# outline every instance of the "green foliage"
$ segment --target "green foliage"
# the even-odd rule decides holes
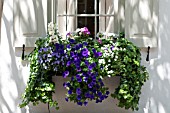
[[[19,107],[23,107],[29,104],[30,102],[36,105],[40,102],[44,103],[48,103],[51,107],[55,107],[57,111],[59,109],[57,101],[53,99],[53,93],[55,93],[55,84],[52,80],[52,77],[59,74],[63,74],[63,77],[71,76],[71,80],[67,81],[64,87],[66,87],[68,90],[66,101],[70,100],[71,101],[75,102],[79,105],[87,105],[89,100],[96,100],[96,103],[100,102],[108,97],[109,93],[108,88],[104,86],[102,80],[107,77],[120,76],[120,83],[116,90],[110,95],[114,98],[119,100],[118,106],[127,109],[138,110],[138,104],[141,92],[142,87],[148,78],[148,73],[145,67],[141,65],[141,58],[140,49],[131,42],[124,38],[123,32],[118,35],[113,35],[106,37],[101,33],[98,34],[98,40],[89,37],[89,31],[85,27],[83,32],[81,31],[82,29],[75,33],[69,34],[70,38],[67,40],[62,40],[57,31],[51,23],[49,26],[49,33],[46,38],[41,38],[36,41],[36,47],[32,53],[27,57],[30,62],[30,74],[26,89],[23,95],[23,100]],[[73,59],[76,53],[78,60]],[[68,40],[72,38],[75,40]],[[73,63],[69,64],[68,61]],[[85,74],[86,76],[82,75]],[[74,53],[74,55],[71,54]]]
[[[52,75],[51,70],[44,70],[42,66],[38,61],[37,59],[39,54],[38,51],[41,47],[45,45],[45,43],[50,39],[48,38],[42,38],[36,41],[36,45],[37,45],[33,52],[29,55],[28,59],[30,62],[30,75],[25,92],[22,96],[23,98],[22,104],[20,104],[20,107],[23,107],[29,104],[29,102],[32,102],[34,106],[35,105],[39,104],[39,102],[46,103],[50,103],[48,104],[52,107],[55,107],[56,109],[60,108],[58,107],[58,103],[52,99],[52,94],[54,93],[55,89],[55,84],[52,80]]]
[[[112,68],[114,71],[114,76],[120,76],[120,84],[116,90],[111,96],[118,99],[119,101],[119,107],[124,107],[127,109],[131,108],[133,110],[138,110],[138,104],[141,92],[141,89],[144,84],[148,78],[148,74],[145,67],[141,65],[141,58],[140,49],[126,39],[124,38],[118,38],[116,43],[116,47],[119,48],[119,49],[114,52],[117,57],[114,61],[112,65],[114,67]]]

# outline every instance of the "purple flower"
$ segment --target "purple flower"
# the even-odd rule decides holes
[[[87,106],[88,102],[87,103],[85,100],[84,105]]]
[[[99,57],[102,56],[102,52],[97,52],[97,53]]]
[[[95,66],[96,68],[96,63],[93,63],[89,65],[88,68],[90,70],[92,70]]]
[[[97,94],[99,97],[103,95],[101,94],[103,93],[99,92]]]
[[[100,39],[98,39],[98,41],[101,45],[102,44],[102,40]]]
[[[110,49],[113,51],[114,50],[114,46],[113,45]]]
[[[97,52],[93,54],[96,56],[94,57],[98,57],[102,56],[102,52]]]
[[[108,91],[106,91],[106,95],[109,95],[110,92]]]
[[[68,37],[71,36],[71,32],[69,32],[65,35]]]
[[[90,95],[90,99],[94,99],[94,95]]]
[[[77,44],[75,47],[76,50],[79,50],[81,48],[80,45],[81,44]]]
[[[39,63],[43,63],[43,60],[40,56],[39,61]]]
[[[82,102],[77,102],[78,105],[82,106]]]
[[[66,47],[70,49],[71,47],[69,43]]]
[[[81,94],[81,89],[79,88],[76,89],[76,94],[79,95]]]
[[[71,44],[76,42],[75,41],[74,39],[73,39],[69,39],[69,41]]]
[[[48,48],[44,47],[46,48],[43,48],[43,51],[46,52],[48,51]]]
[[[66,86],[69,87],[71,86],[70,83],[66,83]]]
[[[73,59],[75,57],[75,53],[72,51],[71,50],[70,55]]]
[[[67,86],[65,82],[63,83],[63,87],[65,87],[66,89]]]
[[[74,77],[71,77],[71,81],[75,80],[74,79]]]
[[[85,62],[86,66],[90,65],[89,64],[89,63],[86,59]]]
[[[70,66],[71,65],[71,61],[68,61],[66,65],[66,67]]]
[[[82,82],[82,79],[80,78],[77,79],[78,82]]]
[[[92,88],[92,84],[88,84],[88,87],[91,88]]]
[[[83,45],[86,46],[89,44],[87,42],[83,42]]]
[[[66,98],[65,99],[68,103],[68,98]]]
[[[88,77],[85,77],[84,80],[87,84],[88,81]]]
[[[77,97],[77,100],[81,100],[81,96],[79,94]]]
[[[84,48],[81,52],[83,57],[88,57],[89,52],[87,48]]]
[[[76,68],[78,73],[79,72],[81,71],[81,68],[79,67]]]
[[[69,71],[65,71],[63,74],[64,79],[65,78],[69,75]]]
[[[91,71],[88,71],[87,74],[89,76],[92,74]]]
[[[72,90],[68,90],[68,94],[71,95],[72,94]]]
[[[88,98],[90,98],[90,95],[88,91],[86,94],[85,92],[85,97]]]
[[[100,99],[101,101],[105,99],[105,96],[101,95],[103,96],[100,96]]]
[[[90,32],[89,32],[87,27],[83,27],[85,28],[81,28],[81,33],[82,31],[85,35],[88,34],[89,36]]]
[[[78,75],[77,73],[76,78],[79,79],[80,77],[79,73]]]
[[[83,48],[83,44],[79,44],[79,47],[82,48]]]

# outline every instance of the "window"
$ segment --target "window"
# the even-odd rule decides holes
[[[78,28],[86,26],[91,32],[91,36],[95,37],[95,34],[99,31],[108,33],[110,32],[119,33],[119,31],[125,31],[126,37],[133,41],[137,46],[142,47],[157,47],[158,28],[159,16],[158,18],[159,6],[159,0],[16,0],[14,3],[14,27],[15,47],[21,47],[24,43],[28,47],[33,47],[34,43],[37,38],[42,37],[46,35],[47,22],[53,21],[58,24],[59,31],[62,36],[65,37],[66,33],[70,31],[74,31]]]
[[[96,33],[100,31],[105,32],[114,32],[115,17],[114,16],[114,0],[58,0],[57,3],[57,22],[60,34],[61,32],[63,37],[64,35],[65,37],[66,32],[73,31],[77,28],[86,27],[90,30],[92,38],[93,37],[95,37]]]

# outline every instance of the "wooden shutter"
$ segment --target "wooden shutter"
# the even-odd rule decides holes
[[[40,37],[42,37],[46,36],[47,28],[47,0],[15,0],[14,5],[14,31],[15,43],[15,47],[21,47],[24,43],[26,46],[27,47],[34,47],[35,40]]]
[[[153,47],[157,47],[158,28],[158,9],[159,4],[158,0],[125,0],[125,33],[127,38],[128,38],[138,46],[141,47],[149,47],[147,46]]]

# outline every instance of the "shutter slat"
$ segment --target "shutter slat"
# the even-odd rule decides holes
[[[157,47],[157,43],[158,21],[158,0],[126,0],[125,3],[126,4],[125,9],[125,33],[127,38],[128,38],[138,46],[141,47],[149,47],[147,46],[153,47]]]
[[[47,29],[47,0],[16,0],[14,3],[14,33],[15,41],[14,46],[17,47],[22,47],[23,43],[24,45],[25,43],[26,47],[34,47],[35,41],[37,38],[46,36]]]

